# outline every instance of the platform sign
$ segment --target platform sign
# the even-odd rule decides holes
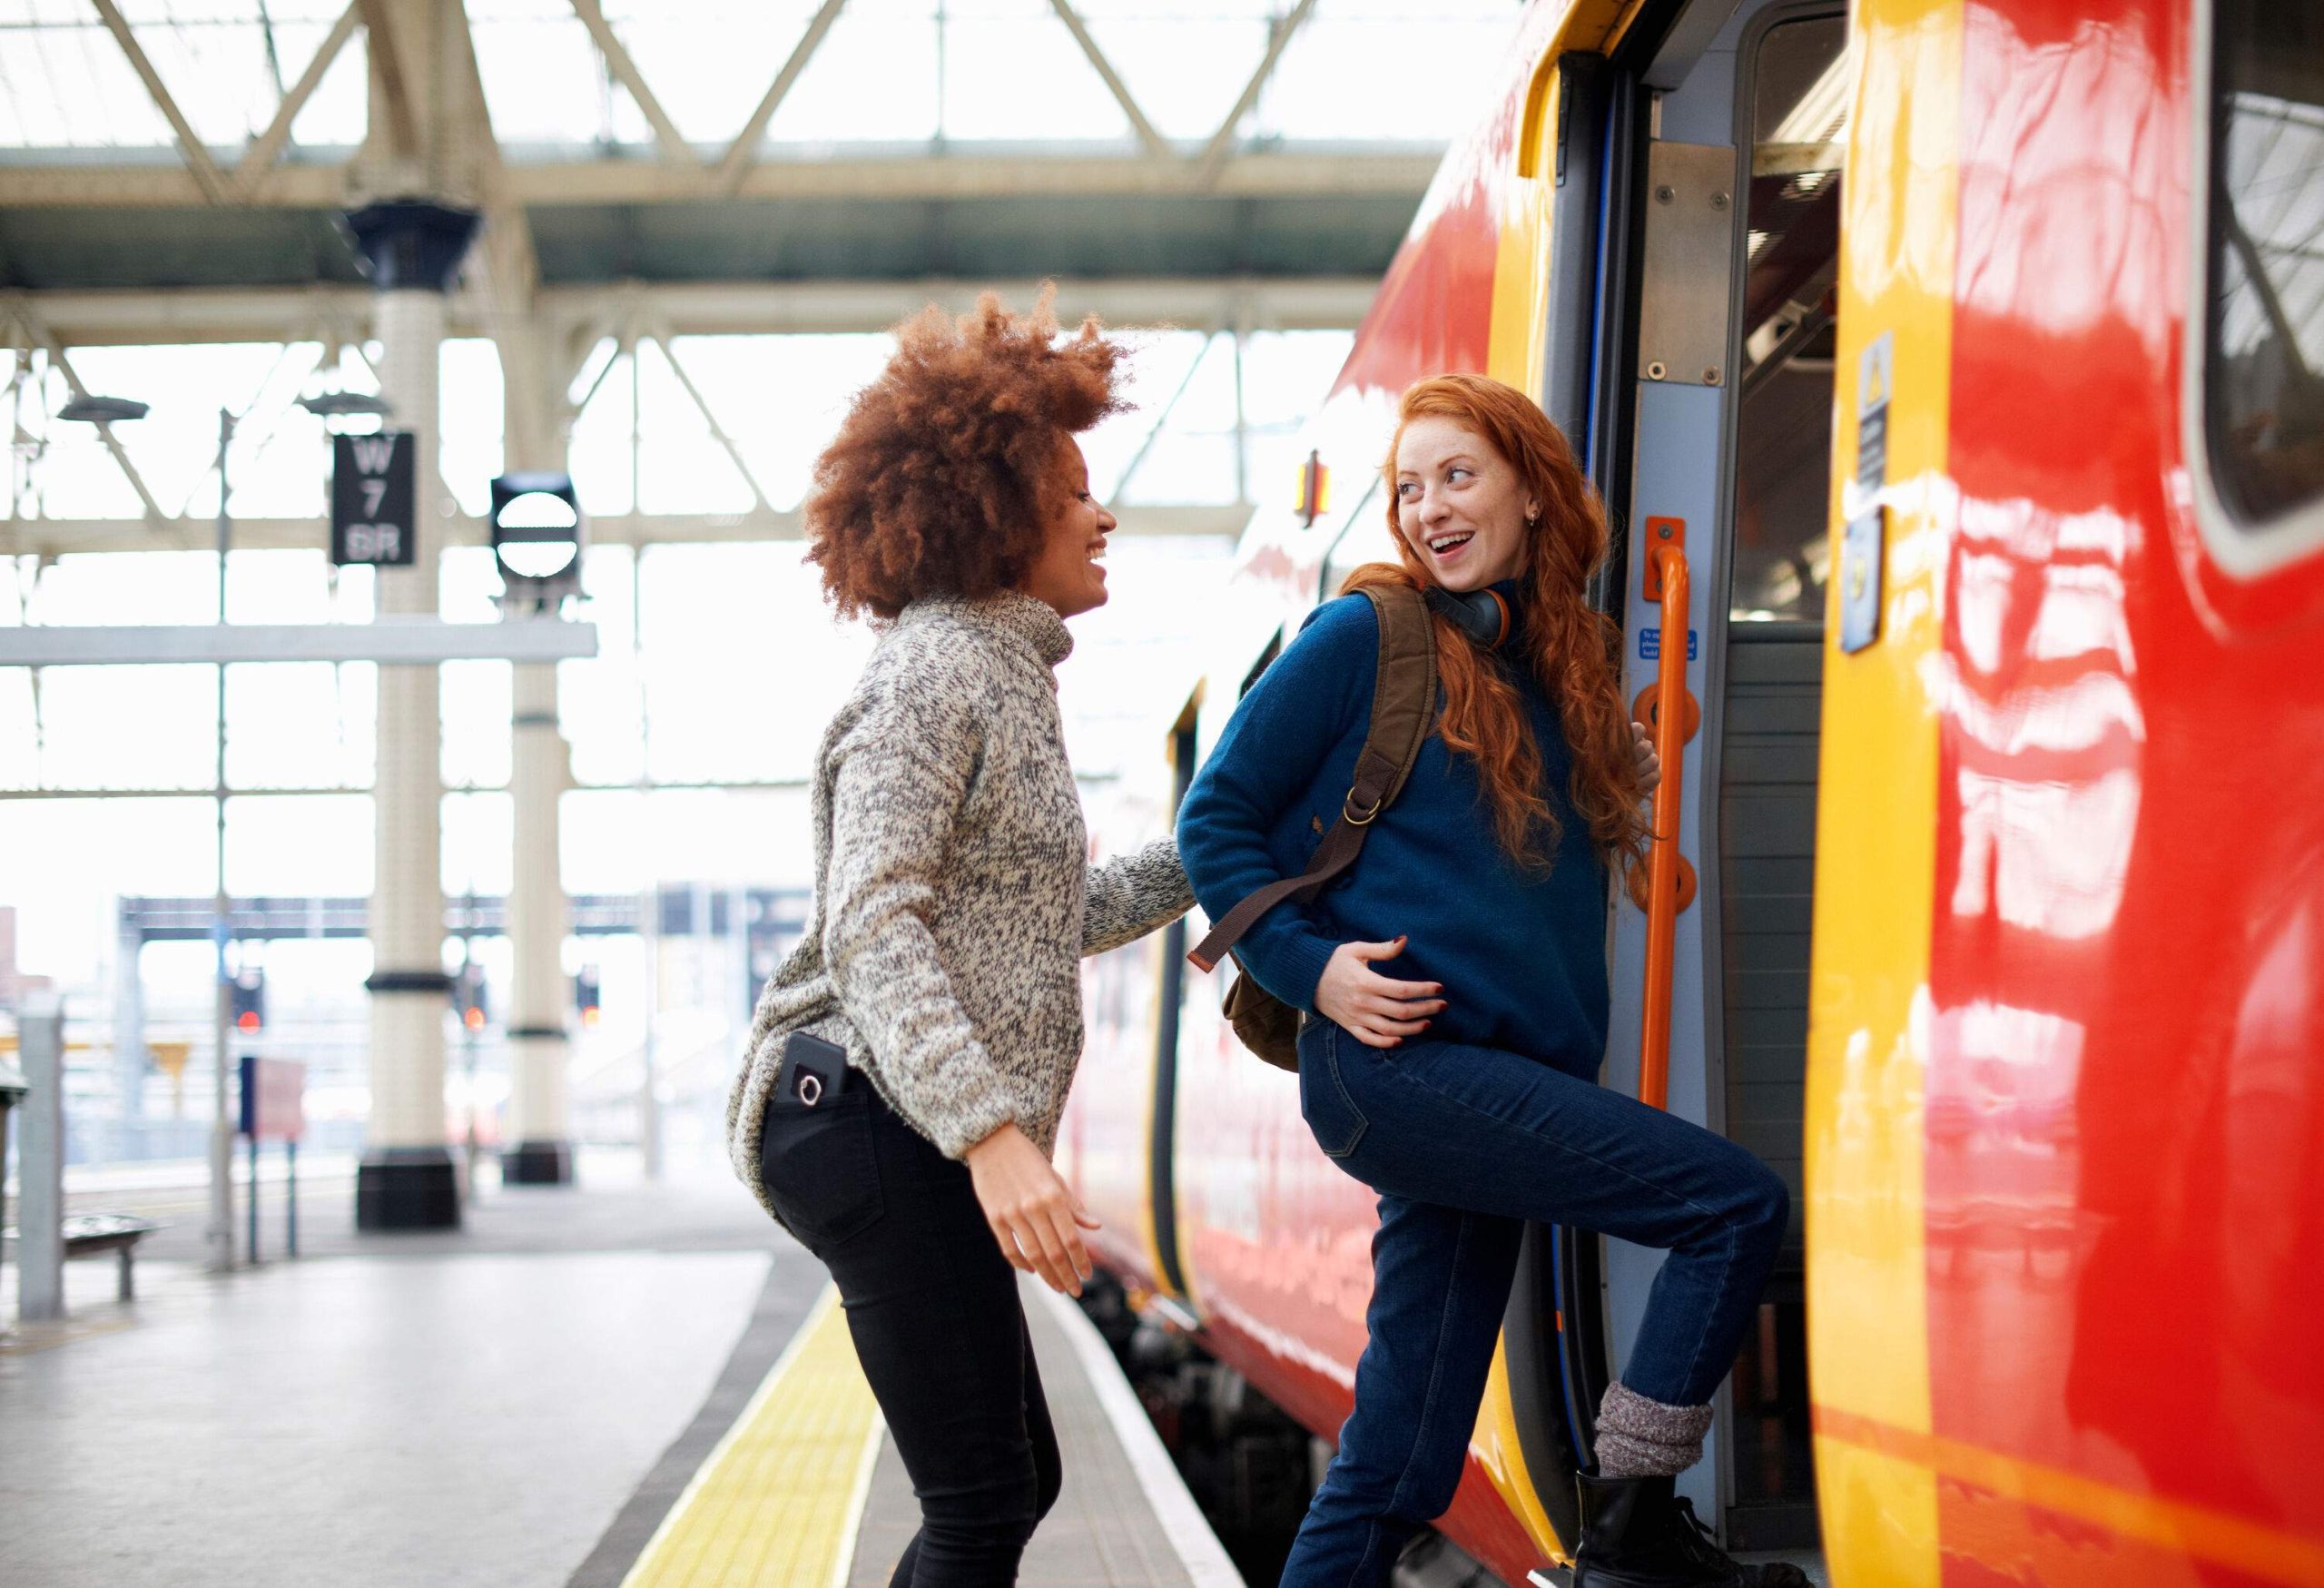
[[[336,435],[331,496],[331,558],[335,565],[412,566],[416,558],[416,439],[412,433],[383,430],[371,435]]]
[[[303,1135],[303,1092],[306,1066],[304,1062],[245,1056],[241,1060],[241,1096],[240,1133],[256,1142],[262,1139],[295,1142]]]

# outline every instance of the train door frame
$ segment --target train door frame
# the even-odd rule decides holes
[[[1633,481],[1640,273],[1648,206],[1644,182],[1660,92],[1679,86],[1745,2],[1737,0],[1649,0],[1630,20],[1610,53],[1570,52],[1559,57],[1554,169],[1542,173],[1538,142],[1519,149],[1519,173],[1552,179],[1551,261],[1540,390],[1545,410],[1569,439],[1601,501],[1611,530],[1607,557],[1588,592],[1591,606],[1622,621],[1629,563],[1627,526]],[[1594,1460],[1594,1412],[1610,1376],[1605,1242],[1594,1235],[1533,1224],[1527,1231],[1502,1327],[1512,1402],[1521,1449],[1544,1509],[1563,1538],[1578,1536],[1571,1474]],[[1609,898],[1609,948],[1612,946],[1614,901]]]
[[[1673,1102],[1709,1129],[1726,1133],[1723,988],[1725,973],[1718,811],[1732,538],[1737,506],[1738,439],[1747,206],[1734,202],[1748,168],[1752,70],[1758,42],[1778,25],[1844,11],[1831,0],[1725,0],[1675,20],[1635,72],[1630,136],[1607,138],[1608,152],[1628,155],[1627,180],[1607,191],[1628,201],[1628,228],[1618,227],[1610,210],[1602,231],[1584,462],[1607,505],[1615,539],[1597,597],[1623,626],[1626,683],[1635,691],[1661,664],[1639,653],[1645,631],[1665,626],[1637,588],[1630,542],[1645,514],[1688,518],[1698,602],[1686,626],[1696,646],[1688,680],[1703,713],[1687,758],[1682,848],[1698,869],[1698,897],[1682,919],[1670,1070]],[[1658,149],[1665,163],[1720,185],[1725,241],[1723,279],[1703,301],[1718,305],[1719,325],[1708,343],[1696,328],[1688,343],[1719,347],[1718,378],[1640,370],[1649,279],[1666,261],[1650,235],[1659,189],[1685,184],[1657,182]],[[1620,898],[1610,913],[1610,942],[1617,974],[1605,1083],[1635,1091],[1643,914]],[[1661,1254],[1602,1241],[1603,1346],[1610,1367],[1633,1335]],[[1681,1489],[1725,1528],[1734,1498],[1730,1453],[1734,1412],[1725,1387],[1718,1394],[1709,1457],[1681,1479]],[[1567,1259],[1555,1288],[1566,1308],[1586,1301],[1587,1264]],[[1571,372],[1553,362],[1544,390],[1553,403],[1574,389]],[[1658,456],[1696,459],[1680,469],[1653,461]],[[1561,1376],[1571,1382],[1585,1365],[1571,1362]]]
[[[1149,1103],[1147,1201],[1158,1279],[1181,1299],[1191,1296],[1179,1235],[1176,1189],[1177,1062],[1186,988],[1187,920],[1182,914],[1167,924],[1162,938],[1155,1060]],[[1173,829],[1199,759],[1197,725],[1206,690],[1198,682],[1168,732],[1172,771],[1169,815]]]
[[[1723,423],[1718,532],[1723,564],[1711,587],[1710,621],[1705,637],[1704,725],[1697,741],[1703,768],[1702,851],[1697,857],[1704,925],[1703,1027],[1707,1076],[1721,1133],[1734,1139],[1739,1127],[1728,1112],[1737,1076],[1730,1067],[1728,992],[1729,970],[1728,891],[1740,883],[1726,871],[1730,840],[1727,765],[1734,674],[1736,570],[1744,469],[1745,340],[1755,329],[1748,324],[1750,202],[1743,196],[1734,206],[1727,364],[1735,376]],[[1754,1549],[1820,1545],[1821,1522],[1810,1466],[1804,1520],[1792,1502],[1748,1505],[1738,1491],[1737,1442],[1739,1415],[1731,1379],[1718,1392],[1712,1439],[1718,1471],[1718,1530],[1731,1547]],[[1738,195],[1748,195],[1755,153],[1763,50],[1771,35],[1787,26],[1808,22],[1846,22],[1850,9],[1844,0],[1770,0],[1748,16],[1736,40],[1732,116]],[[1828,439],[1817,496],[1828,542],[1832,532],[1825,500],[1832,460]],[[1817,655],[1823,655],[1822,626],[1830,620],[1827,611],[1818,613]],[[1825,381],[1827,403],[1838,374],[1836,369]],[[1803,1040],[1798,1060],[1803,1086],[1807,1051]],[[1816,695],[1820,725],[1822,686],[1819,671]]]

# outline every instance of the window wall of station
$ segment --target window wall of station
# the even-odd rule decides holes
[[[576,785],[562,799],[562,880],[576,899],[803,889],[811,866],[805,781],[822,730],[872,644],[865,627],[834,623],[799,541],[614,544],[632,511],[671,519],[750,512],[755,486],[777,512],[794,508],[850,396],[885,359],[888,339],[876,336],[641,338],[633,355],[608,340],[581,365],[570,458],[584,508],[609,531],[586,556],[580,616],[598,626],[598,656],[559,665],[560,716]],[[0,668],[0,904],[15,912],[15,972],[48,977],[70,997],[77,1037],[95,1043],[75,1070],[74,1152],[81,1160],[167,1153],[175,1120],[190,1154],[207,1110],[212,956],[206,940],[155,940],[134,957],[144,1040],[182,1066],[153,1070],[134,1100],[103,1050],[123,1004],[123,900],[206,900],[214,889],[215,669],[187,666]],[[1346,353],[1347,332],[1135,333],[1134,410],[1085,438],[1095,482],[1130,523],[1108,555],[1113,601],[1080,620],[1060,690],[1076,769],[1099,781],[1143,752],[1191,684],[1192,626],[1232,544],[1226,537],[1138,536],[1138,506],[1233,505],[1295,488],[1298,429]],[[325,903],[372,892],[376,667],[317,662],[228,668],[226,887],[235,896],[315,902],[313,935],[240,944],[235,962],[267,976],[265,1050],[308,1060],[319,1145],[351,1147],[367,1110],[363,940],[328,934]],[[236,623],[369,621],[369,572],[332,569],[320,546],[329,438],[295,398],[329,390],[376,390],[366,349],[303,344],[69,350],[84,384],[153,405],[114,435],[162,512],[186,518],[182,546],[207,546],[215,508],[217,409],[243,415],[228,462],[236,520],[311,523],[318,545],[240,549],[230,559],[227,609]],[[11,556],[25,535],[68,546],[74,521],[137,521],[139,495],[91,427],[51,419],[68,392],[51,360],[38,354],[0,368],[17,429],[0,534],[0,624],[209,623],[217,611],[216,557],[202,549]],[[567,972],[595,971],[604,991],[597,1022],[576,1027],[576,1100],[584,1136],[634,1134],[649,1017],[677,1136],[704,1135],[768,945],[683,932],[660,942],[633,932],[568,939]],[[510,667],[477,661],[443,667],[441,887],[457,922],[469,900],[497,901],[511,883]],[[479,516],[502,460],[500,371],[490,342],[461,340],[442,351],[442,475],[461,512]],[[486,974],[488,1022],[475,1037],[453,1028],[448,1100],[455,1142],[473,1114],[488,1146],[507,1081],[497,1034],[510,966],[504,940],[447,941],[447,971],[472,957]],[[492,621],[499,582],[486,547],[454,545],[441,557],[439,612],[449,620]],[[746,478],[712,431],[712,416],[741,453]]]

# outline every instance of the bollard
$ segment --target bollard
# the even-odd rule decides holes
[[[63,1098],[64,1014],[62,1000],[52,992],[30,994],[19,1013],[19,1049],[28,1089],[20,1109],[19,1139],[23,1159],[19,1196],[19,1317],[25,1321],[49,1320],[64,1317],[63,1268],[64,1265],[62,1170],[64,1153]]]

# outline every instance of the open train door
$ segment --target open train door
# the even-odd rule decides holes
[[[1615,540],[1599,598],[1623,625],[1625,686],[1645,714],[1668,667],[1682,669],[1685,741],[1675,761],[1675,841],[1664,845],[1674,905],[1650,932],[1645,882],[1610,911],[1613,1008],[1605,1084],[1637,1095],[1656,1093],[1671,1111],[1742,1142],[1780,1172],[1794,1190],[1794,1221],[1759,1317],[1718,1403],[1709,1456],[1680,1485],[1735,1550],[1807,1548],[1817,1543],[1809,1435],[1799,1187],[1826,586],[1833,561],[1827,527],[1840,195],[1850,96],[1845,6],[1824,0],[1702,0],[1643,10],[1611,58],[1560,61],[1559,167],[1542,389],[1545,408],[1576,442],[1608,506]],[[1544,1491],[1590,1455],[1595,1401],[1634,1335],[1662,1254],[1567,1231],[1534,1230],[1504,1333],[1530,1465]],[[1686,613],[1671,608],[1683,558]]]

